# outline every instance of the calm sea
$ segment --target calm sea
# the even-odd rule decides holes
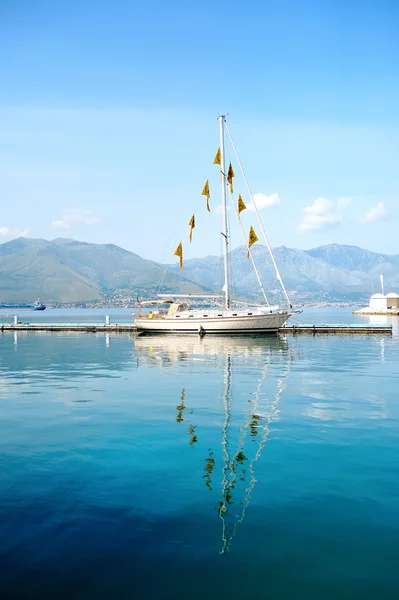
[[[100,334],[18,334],[0,333],[0,598],[43,599],[241,599],[398,599],[399,590],[399,336],[299,336],[251,338],[143,337]],[[119,321],[130,318],[129,311],[68,314],[64,311],[25,314],[26,320],[100,322],[106,314]],[[312,310],[296,319],[305,322],[357,322],[348,309]]]

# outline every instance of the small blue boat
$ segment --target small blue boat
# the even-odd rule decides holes
[[[41,311],[46,309],[46,305],[45,305],[39,301],[35,301],[34,303],[30,305],[26,304],[6,304],[0,303],[0,310],[39,310]]]
[[[32,310],[44,310],[46,309],[46,305],[38,301],[35,301],[32,308],[34,309]]]

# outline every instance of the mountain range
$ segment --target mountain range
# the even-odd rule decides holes
[[[384,274],[386,289],[399,289],[399,255],[388,255],[376,253],[354,246],[334,244],[319,247],[305,251],[282,246],[272,249],[286,288],[297,293],[339,299],[345,298],[354,300],[369,296],[374,288],[380,290],[380,274]],[[220,289],[222,285],[223,267],[221,258],[210,256],[205,258],[186,260],[184,270],[185,276],[212,289]],[[258,290],[259,286],[245,247],[239,247],[231,252],[230,268],[232,287],[239,295],[248,295],[248,290]],[[266,290],[273,293],[279,287],[267,248],[258,244],[252,247],[253,256],[261,279]]]
[[[100,301],[116,293],[145,296],[155,290],[176,293],[194,293],[222,289],[223,265],[221,258],[213,256],[185,261],[183,275],[179,271],[178,265],[162,265],[111,244],[99,245],[61,238],[50,241],[39,239],[19,238],[0,245],[0,302],[31,302],[38,298],[44,302],[69,303]],[[374,286],[379,292],[379,275],[384,274],[387,291],[399,291],[399,255],[389,255],[373,252],[353,246],[333,244],[304,251],[283,246],[274,249],[275,257],[287,289],[298,294],[337,299],[358,299],[369,296]],[[245,247],[239,247],[231,252],[229,262],[233,292],[240,296],[257,297],[259,286]],[[254,259],[266,290],[273,295],[278,288],[276,279],[267,250],[264,246],[257,244],[252,247]]]

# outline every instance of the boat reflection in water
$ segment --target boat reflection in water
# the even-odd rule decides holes
[[[214,495],[217,490],[217,504],[212,507],[221,522],[221,554],[228,552],[239,525],[243,523],[256,482],[256,467],[268,440],[273,422],[279,418],[280,404],[295,352],[289,348],[286,337],[268,338],[255,338],[207,337],[194,339],[183,336],[164,336],[153,338],[144,336],[136,338],[135,345],[140,358],[154,362],[163,367],[172,366],[178,361],[190,361],[190,368],[194,368],[197,361],[206,361],[207,365],[214,363],[218,372],[223,371],[223,383],[219,399],[223,409],[220,436],[220,446],[208,449],[203,459],[202,479],[206,488]],[[175,408],[175,418],[177,426],[188,425],[188,443],[192,446],[203,441],[201,435],[201,425],[195,424],[197,406],[193,405],[193,398],[198,398],[198,389],[190,389],[190,373],[183,375],[184,385]],[[205,424],[203,430],[204,442],[208,441]],[[192,454],[193,470],[197,456]],[[243,364],[251,368],[242,369]]]

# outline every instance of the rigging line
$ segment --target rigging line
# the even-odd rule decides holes
[[[182,213],[184,209],[183,205],[180,210],[180,212],[176,220],[173,228],[170,234],[163,247],[159,260],[161,263],[168,249],[168,246],[170,246],[172,238],[176,239],[177,235],[177,229],[180,223],[182,217]]]
[[[260,287],[264,298],[267,305],[270,306],[269,302],[266,295],[263,285],[258,272],[257,268],[255,264],[251,250],[248,246],[246,235],[243,228],[236,204],[235,205],[233,194],[230,193],[230,198],[234,207],[236,214],[245,243],[246,247],[247,247],[252,264]]]
[[[164,281],[164,280],[169,269],[169,267],[170,266],[166,265],[164,270],[159,281],[155,290],[155,293],[156,295],[161,292],[161,289],[163,285]]]
[[[270,292],[274,296],[273,292],[274,286],[277,281],[277,278],[275,277],[268,287],[267,290],[268,294]],[[277,303],[278,299],[278,298],[276,298],[275,300]]]
[[[265,231],[263,225],[262,221],[260,217],[259,212],[254,201],[252,193],[242,165],[237,151],[232,137],[228,125],[226,121],[225,125],[237,160],[248,191],[250,197],[254,207],[257,217],[260,226],[266,242],[267,247],[269,251],[276,273],[277,278],[279,281],[288,304],[291,305],[291,303],[283,282],[268,239]]]
[[[266,377],[268,373],[272,355],[271,351],[268,356],[268,360],[263,367],[261,376],[259,379],[252,410],[248,410],[244,426],[240,429],[240,437],[238,442],[237,451],[235,454],[236,457],[243,449],[248,430],[250,426],[251,419],[250,415],[253,415],[258,408],[258,403],[260,394]],[[233,530],[231,536],[225,539],[221,554],[227,552],[232,540],[235,535],[238,521],[236,520],[233,526]],[[234,487],[237,480],[238,473],[233,470],[233,477],[228,487]]]
[[[177,229],[182,217],[182,213],[184,209],[183,205],[176,220],[172,231],[169,237],[165,243],[160,256],[159,264],[161,264],[166,254],[167,250],[170,246],[173,237],[175,239],[175,243],[178,238]],[[167,273],[169,269],[169,265],[166,265],[164,270],[161,276],[155,289],[155,293],[159,292],[162,286]]]
[[[257,480],[256,479],[254,473],[254,464],[259,458],[270,434],[270,425],[279,412],[279,404],[282,394],[286,387],[286,381],[291,369],[291,358],[290,353],[287,353],[287,362],[284,370],[281,376],[277,381],[277,389],[274,401],[271,406],[272,410],[271,414],[267,418],[267,420],[259,446],[255,456],[250,463],[249,468],[251,475],[250,485],[247,490],[247,494],[245,500],[245,504],[242,511],[241,517],[238,519],[237,524],[242,524],[245,516],[246,510],[250,502],[251,494]]]
[[[244,445],[245,439],[248,432],[249,424],[251,420],[250,415],[255,413],[253,412],[258,409],[259,396],[270,365],[271,357],[271,353],[269,353],[268,360],[263,367],[261,376],[258,382],[258,386],[255,395],[255,399],[247,413],[245,422],[243,427],[241,427],[239,440],[238,442],[236,455],[241,451]],[[238,476],[236,474],[232,481],[234,482]]]
[[[272,277],[274,278],[273,281],[277,281],[275,270],[271,261],[269,252],[267,252],[266,254],[265,252],[263,259],[265,263],[265,265],[270,272]]]

